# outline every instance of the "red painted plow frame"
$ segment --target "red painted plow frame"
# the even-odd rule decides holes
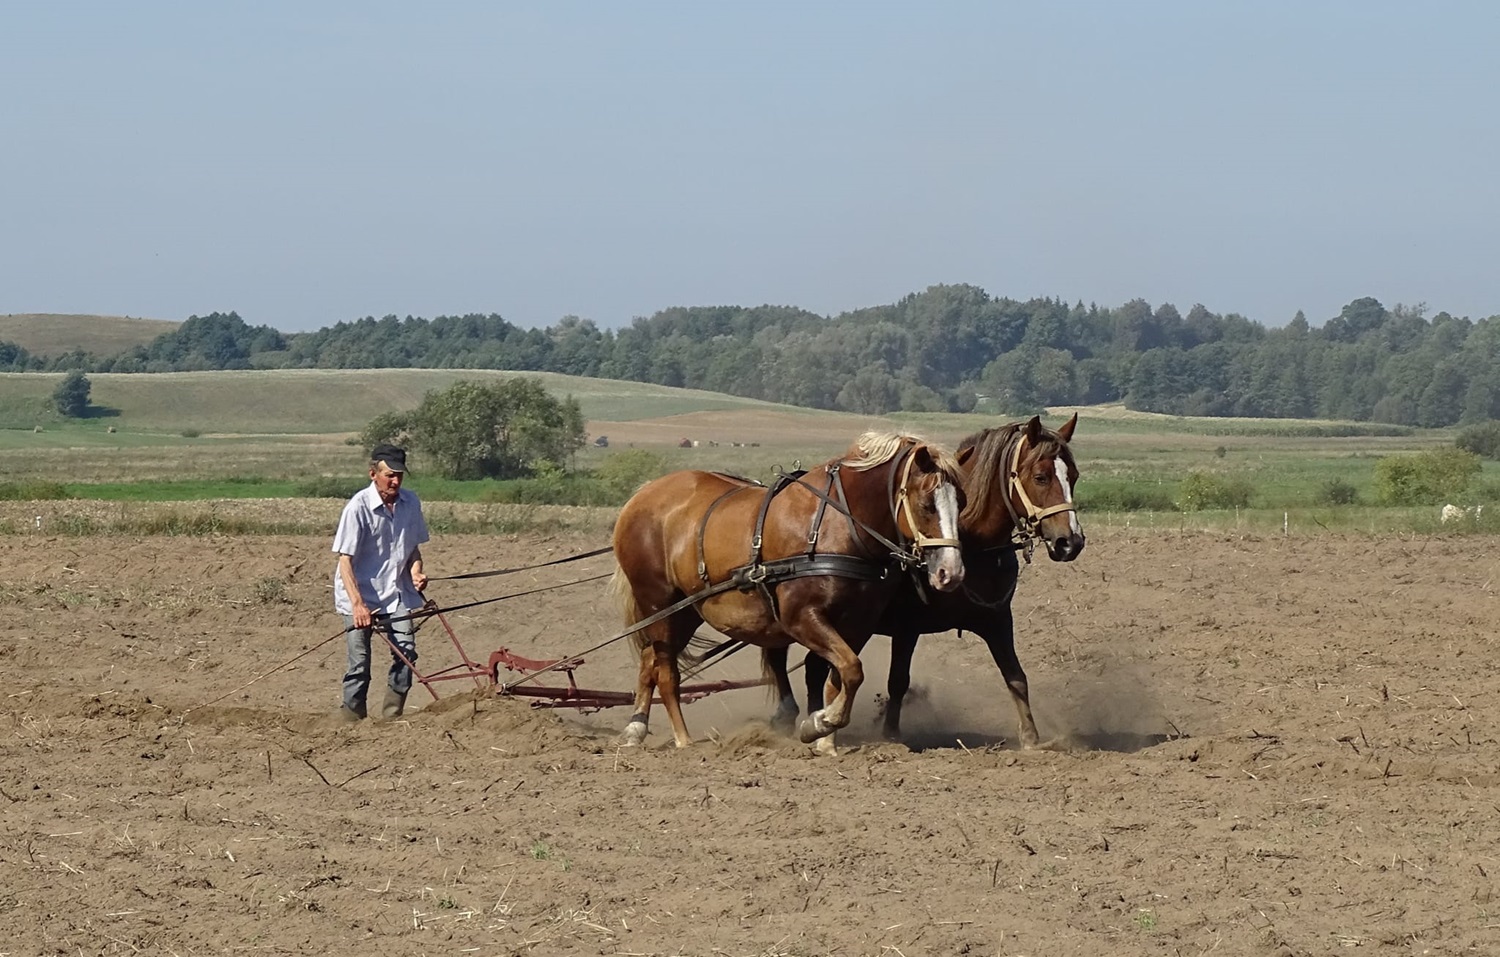
[[[414,679],[422,684],[436,702],[440,697],[433,686],[439,681],[471,679],[478,688],[490,687],[496,695],[530,698],[532,708],[570,707],[586,712],[635,704],[634,692],[579,688],[574,671],[586,662],[582,656],[563,659],[529,659],[502,648],[490,654],[487,664],[480,664],[469,657],[448,621],[440,610],[433,609],[431,616],[441,624],[460,659],[459,663],[428,673],[421,673],[393,643],[392,649],[412,671]],[[685,703],[698,700],[716,692],[763,686],[765,679],[744,679],[682,684],[679,689],[680,700]],[[507,671],[533,677],[539,672],[556,671],[566,675],[567,687],[500,682],[501,667]],[[652,703],[661,703],[658,696]]]

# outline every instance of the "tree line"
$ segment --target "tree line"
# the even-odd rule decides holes
[[[1198,304],[1183,314],[1169,302],[1154,307],[1140,298],[1112,308],[1046,297],[1024,301],[993,296],[973,285],[939,285],[892,303],[827,317],[790,306],[673,307],[613,331],[572,315],[547,328],[522,329],[498,315],[365,318],[295,335],[247,324],[234,312],[191,317],[175,330],[116,356],[96,356],[78,351],[41,360],[12,343],[0,342],[0,369],[147,372],[213,369],[442,367],[544,371],[695,388],[803,406],[875,414],[897,411],[992,411],[1022,414],[1048,406],[1122,401],[1131,409],[1187,415],[1345,419],[1433,427],[1500,419],[1500,314],[1475,321],[1416,305],[1387,308],[1374,298],[1358,298],[1316,327],[1300,312],[1284,327],[1268,328],[1235,313],[1217,314]]]

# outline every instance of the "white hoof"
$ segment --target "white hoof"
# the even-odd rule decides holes
[[[622,743],[627,746],[640,746],[644,741],[648,732],[647,723],[640,721],[630,721],[622,732]]]
[[[837,757],[838,755],[834,734],[829,734],[816,740],[813,744],[815,752],[820,756]]]

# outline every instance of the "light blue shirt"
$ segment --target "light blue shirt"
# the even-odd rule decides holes
[[[410,490],[401,489],[393,510],[385,507],[373,483],[350,498],[341,515],[332,547],[333,553],[351,556],[354,576],[365,605],[371,612],[397,615],[422,607],[423,599],[413,584],[408,566],[413,552],[430,538],[418,497]],[[345,615],[352,615],[352,605],[341,576],[335,566],[334,577],[335,611]]]

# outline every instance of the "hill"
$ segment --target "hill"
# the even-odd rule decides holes
[[[95,418],[76,423],[52,422],[67,429],[113,425],[121,432],[177,433],[186,430],[224,434],[342,434],[359,431],[378,413],[417,407],[426,391],[446,388],[461,380],[485,381],[522,375],[539,380],[551,393],[577,397],[587,419],[618,423],[695,413],[746,410],[779,411],[798,418],[843,417],[840,413],[821,412],[698,390],[558,374],[456,369],[254,370],[144,374],[97,373],[89,375]],[[0,373],[0,428],[30,430],[63,374],[59,373]]]
[[[47,357],[63,354],[77,349],[99,356],[111,356],[140,345],[146,345],[157,337],[175,329],[181,324],[173,321],[114,316],[55,314],[2,314],[0,318],[0,341],[14,342],[34,355]]]

